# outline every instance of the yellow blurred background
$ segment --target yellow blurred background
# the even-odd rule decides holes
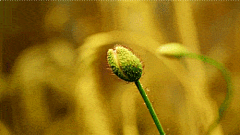
[[[115,44],[122,44],[131,48],[141,59],[145,67],[141,81],[153,105],[167,135],[203,135],[218,114],[217,111],[226,94],[226,84],[221,74],[216,68],[198,61],[189,59],[186,60],[187,68],[183,66],[182,61],[166,58],[158,55],[155,50],[164,43],[175,42],[181,43],[193,52],[206,55],[220,62],[224,63],[231,72],[234,89],[234,96],[232,104],[218,127],[213,131],[211,135],[240,135],[240,90],[240,61],[240,2],[208,1],[117,1],[100,0],[98,1],[52,1],[46,2],[34,1],[20,2],[0,1],[0,8],[1,12],[0,19],[1,74],[0,81],[0,134],[5,135],[131,135],[157,135],[158,131],[137,89],[133,83],[124,82],[111,73],[108,67],[106,59],[106,53],[109,48],[113,48]]]

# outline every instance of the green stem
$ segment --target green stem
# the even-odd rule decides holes
[[[212,130],[218,125],[222,118],[225,112],[225,111],[229,106],[231,102],[232,96],[233,95],[231,79],[230,72],[226,69],[224,65],[206,56],[200,55],[193,53],[183,55],[186,57],[197,59],[202,61],[206,63],[208,63],[214,66],[221,71],[223,76],[226,81],[227,85],[227,91],[226,96],[222,104],[220,105],[219,110],[219,115],[218,117],[210,127],[207,132],[207,135],[209,135]]]
[[[141,95],[144,100],[145,104],[146,104],[149,111],[153,119],[155,124],[157,127],[160,134],[161,135],[165,135],[165,134],[161,125],[156,114],[150,101],[147,96],[147,95],[142,87],[142,86],[139,80],[135,82],[136,85]]]

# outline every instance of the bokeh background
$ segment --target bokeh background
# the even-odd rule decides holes
[[[106,59],[106,53],[109,48],[113,48],[115,44],[122,44],[131,48],[141,59],[145,67],[141,81],[153,105],[167,135],[203,135],[213,121],[218,116],[217,111],[226,94],[226,84],[221,74],[216,68],[198,61],[189,59],[184,60],[187,66],[183,66],[183,61],[163,57],[156,53],[156,49],[161,45],[172,42],[181,43],[193,52],[206,55],[225,64],[230,71],[234,88],[234,95],[232,104],[218,127],[213,131],[211,135],[240,135],[240,90],[240,67],[240,3],[236,1],[139,1],[77,1],[73,2],[60,0],[44,2],[36,1],[17,2],[9,1],[0,1],[0,35],[0,58],[1,77],[0,82],[0,134],[5,135],[157,135],[158,132],[140,95],[133,83],[124,82],[110,72]]]

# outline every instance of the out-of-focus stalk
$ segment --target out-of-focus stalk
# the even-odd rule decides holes
[[[200,122],[202,127],[206,130],[214,118],[214,113],[213,104],[211,100],[207,90],[205,71],[202,63],[194,60],[187,60],[189,74],[189,78],[184,78],[186,79],[184,85],[185,88],[188,93],[186,96],[191,96],[191,98],[185,97],[187,98],[186,103],[186,108],[182,110],[180,117],[180,121],[186,121],[186,118],[189,118],[185,124],[182,124],[182,134],[202,134],[203,131],[200,131],[198,127]],[[200,49],[198,41],[197,28],[196,30],[195,22],[193,16],[193,11],[191,2],[185,1],[187,2],[173,2],[175,10],[177,23],[179,30],[180,34],[180,38],[183,44],[190,48],[194,53],[199,53]],[[216,133],[220,135],[222,134],[220,129]],[[202,99],[206,99],[207,98],[209,99],[203,101]],[[202,116],[203,113],[206,116]]]

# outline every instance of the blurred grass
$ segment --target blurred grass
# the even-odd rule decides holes
[[[157,135],[157,130],[134,84],[121,81],[107,69],[106,51],[117,43],[129,46],[142,60],[145,66],[141,81],[146,89],[149,97],[167,134],[182,135],[202,135],[217,115],[217,109],[225,97],[226,87],[224,80],[219,71],[214,68],[194,60],[187,60],[187,69],[177,60],[164,58],[156,55],[155,50],[159,45],[170,42],[181,42],[192,51],[204,54],[226,64],[232,73],[235,90],[234,101],[220,125],[214,132],[215,135],[240,134],[240,129],[238,92],[240,59],[239,46],[239,2],[194,2],[182,1],[178,2],[160,1],[145,2],[141,1],[130,1],[66,2],[62,1],[56,2],[8,2],[4,1],[0,3],[2,13],[1,20],[1,63],[2,75],[0,95],[0,134],[28,135],[37,134],[53,135],[57,134],[110,135],[146,135]]]

